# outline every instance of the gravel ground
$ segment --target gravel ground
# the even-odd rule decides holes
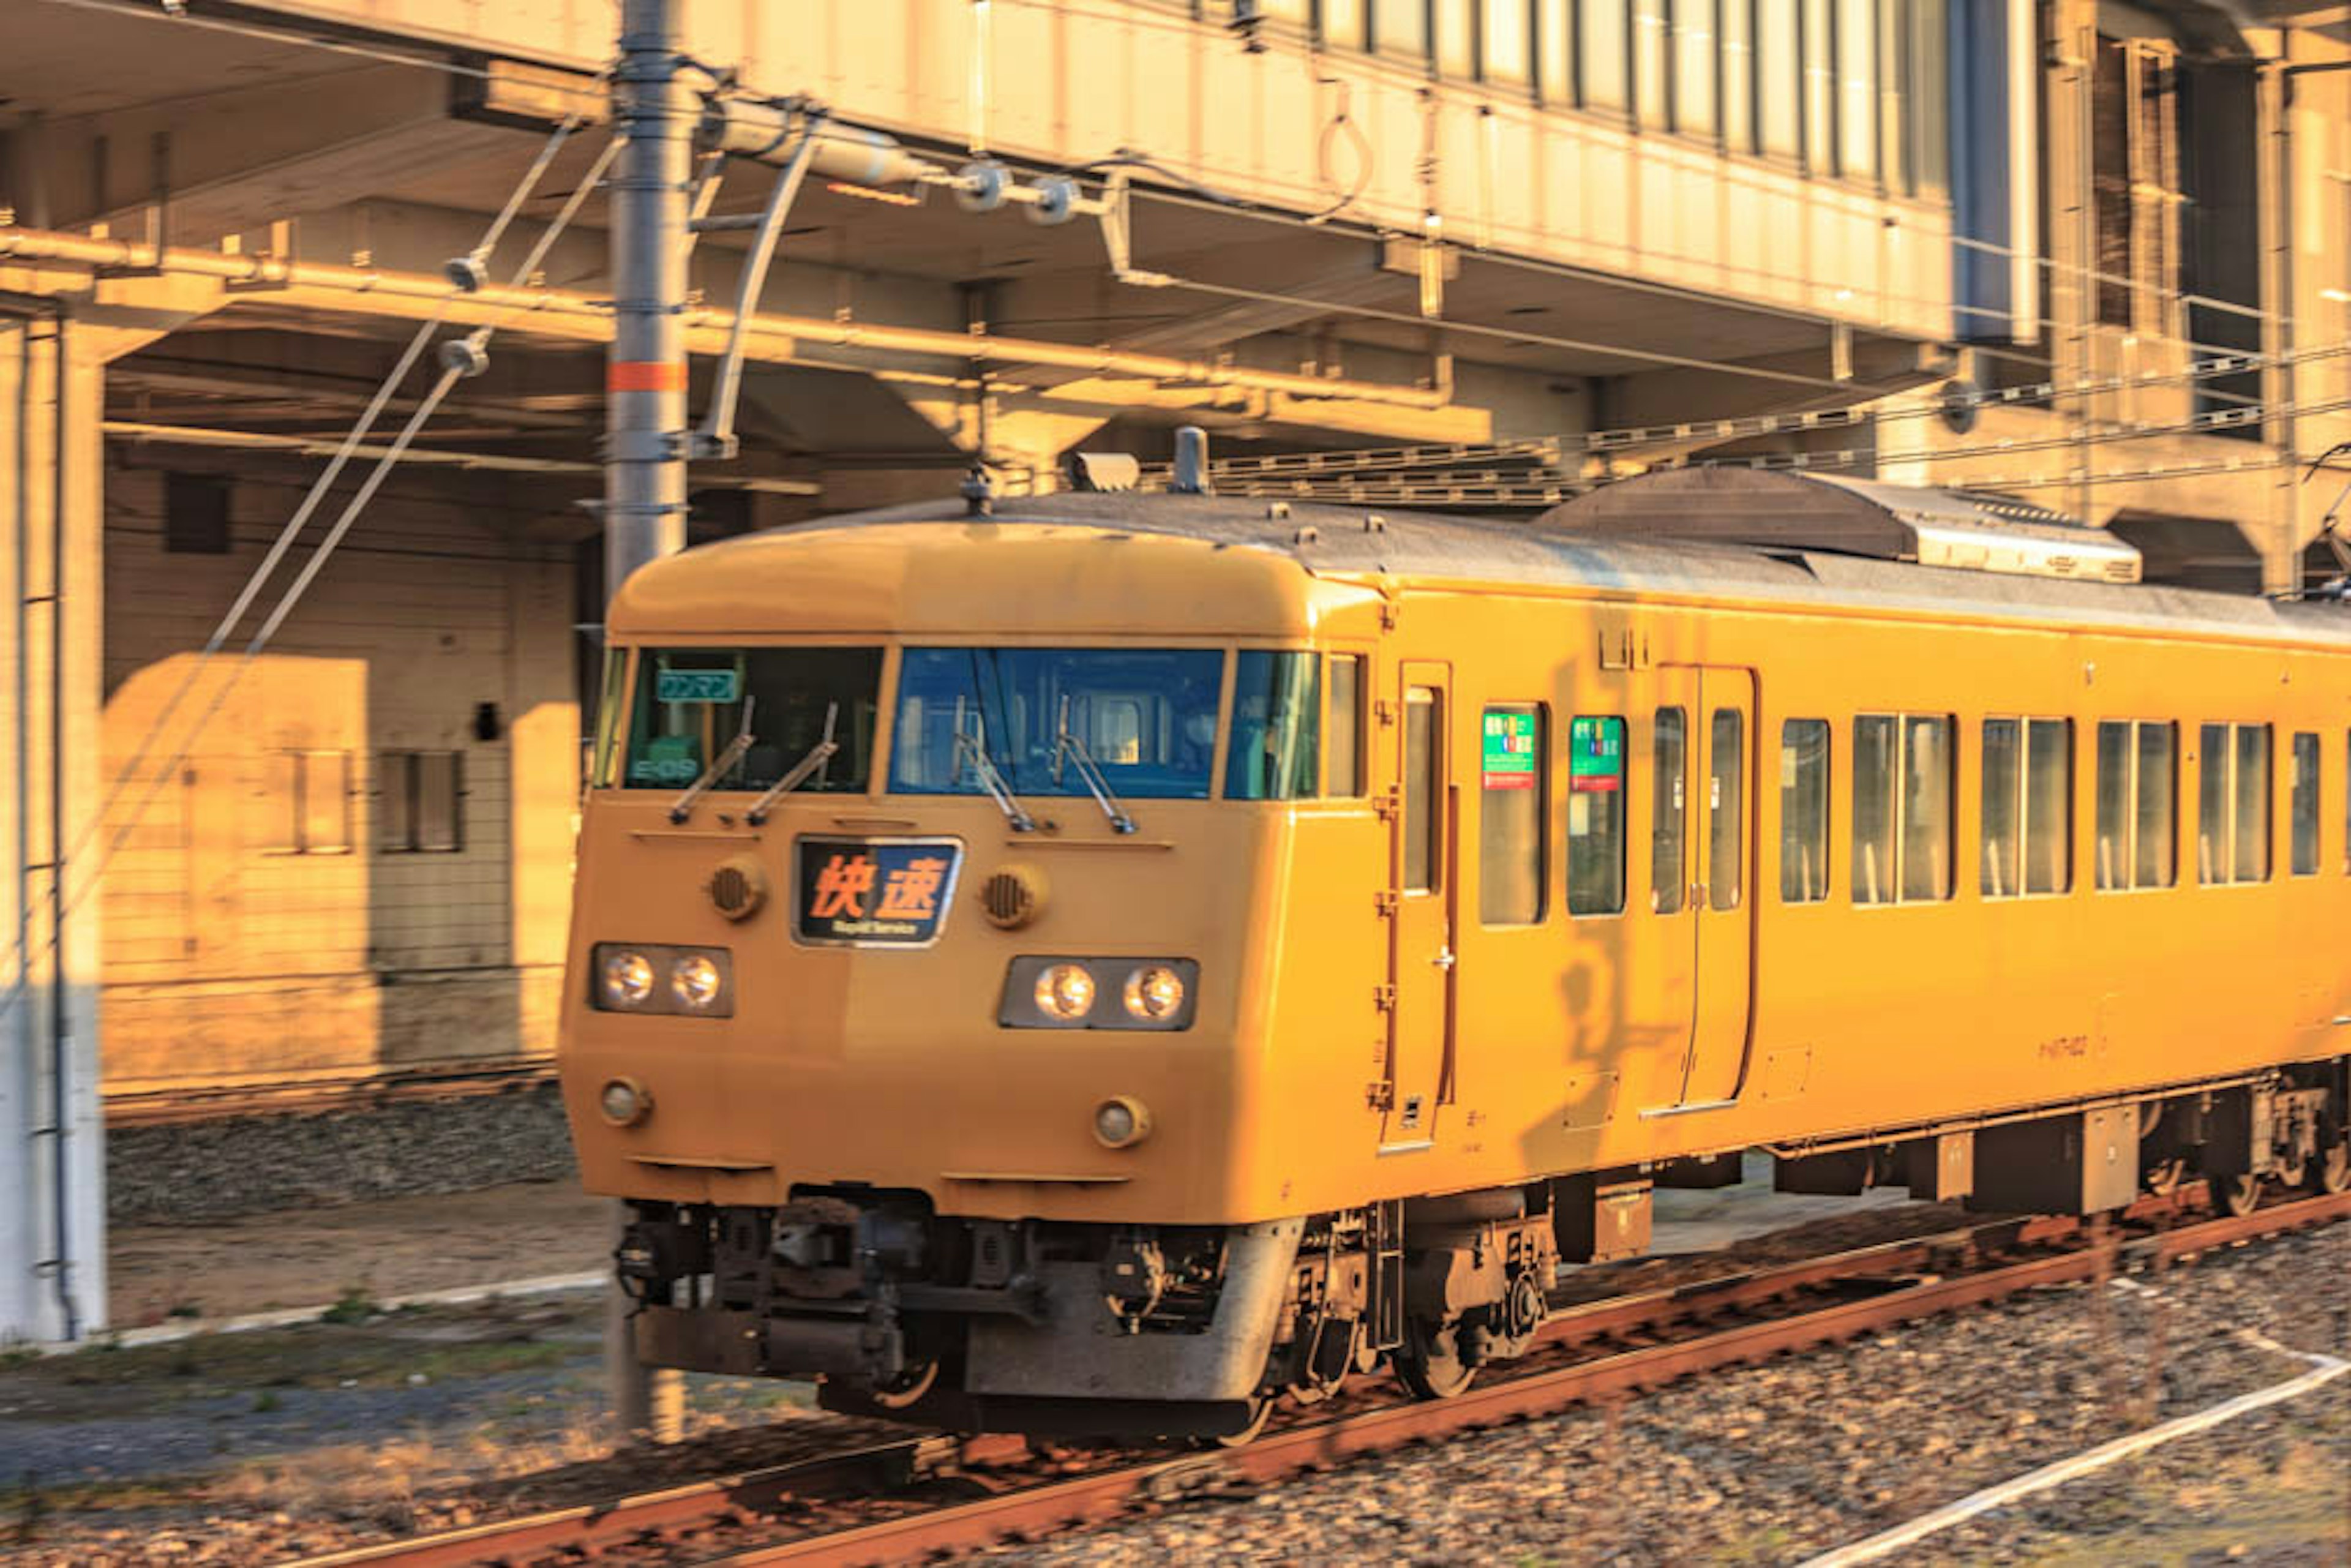
[[[244,1117],[183,1124],[120,1128],[107,1134],[109,1212],[116,1224],[185,1222],[376,1198],[467,1191],[517,1181],[569,1179],[577,1168],[556,1088],[545,1085],[510,1092],[410,1103],[334,1114]]]
[[[2157,1292],[2088,1285],[2052,1289],[1857,1343],[1677,1385],[1606,1410],[1531,1421],[1265,1490],[1204,1500],[1080,1537],[986,1553],[987,1559],[1041,1565],[1215,1563],[1584,1564],[1794,1563],[2122,1434],[2306,1372],[2309,1364],[2242,1343],[2232,1331],[2250,1326],[2296,1350],[2351,1353],[2351,1226],[2240,1248],[2147,1282]],[[1917,1544],[1885,1561],[1904,1564],[2342,1563],[2351,1560],[2351,1375],[2303,1399],[2138,1458]]]
[[[141,1327],[179,1318],[219,1319],[279,1309],[321,1306],[353,1296],[377,1300],[545,1276],[600,1271],[609,1265],[611,1246],[610,1200],[587,1196],[569,1177],[559,1181],[516,1183],[463,1194],[402,1197],[218,1219],[200,1225],[154,1224],[115,1226],[109,1235],[110,1322],[117,1328]]]

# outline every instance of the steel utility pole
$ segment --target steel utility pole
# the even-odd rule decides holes
[[[683,333],[693,131],[698,117],[698,101],[681,78],[680,19],[684,0],[622,0],[619,61],[612,84],[614,132],[625,139],[610,187],[610,271],[614,300],[614,333],[608,356],[604,518],[607,603],[635,569],[684,547],[688,435],[687,367]],[[635,1440],[674,1441],[683,1434],[683,1386],[678,1373],[650,1371],[636,1358],[628,1301],[615,1281],[609,1288],[606,1352],[616,1416],[623,1432]],[[615,1238],[626,1216],[625,1205],[615,1203]]]

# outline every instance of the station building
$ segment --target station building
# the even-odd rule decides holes
[[[1076,447],[1165,456],[1174,424],[1204,425],[1227,455],[1430,448],[1384,468],[1333,460],[1306,492],[1431,497],[1505,506],[1656,462],[1741,457],[2020,493],[2130,536],[2158,578],[2278,592],[2337,570],[2319,534],[2350,472],[2334,448],[2351,434],[2351,7],[2271,0],[795,0],[787,5],[680,1],[712,91],[820,102],[844,133],[875,133],[946,171],[994,160],[1019,180],[1073,176],[1084,209],[1054,225],[1028,203],[974,212],[949,186],[810,182],[750,322],[741,455],[696,469],[695,538],[942,491],[978,461],[1011,492],[1048,487]],[[543,1075],[550,1060],[585,710],[603,595],[595,500],[609,301],[596,170],[615,9],[605,0],[13,1],[0,28],[0,830],[16,866],[0,889],[0,1334],[55,1338],[103,1322],[106,1121]],[[271,615],[434,375],[430,348],[243,615],[225,618],[407,343],[433,324],[442,338],[495,327],[488,361],[419,433],[280,625]],[[730,322],[747,237],[739,225],[695,241],[697,371]],[[448,284],[559,124],[577,119],[466,295]],[[710,170],[713,217],[757,213],[775,172],[750,162]],[[579,191],[578,221],[518,266]]]

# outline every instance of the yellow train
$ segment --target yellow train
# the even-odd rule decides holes
[[[2269,1181],[2344,1185],[2351,977],[2351,609],[2153,588],[2115,538],[1987,497],[1779,475],[1691,470],[1615,485],[1528,525],[1134,491],[905,507],[730,540],[643,570],[619,596],[581,844],[560,1071],[587,1185],[634,1205],[619,1262],[647,1362],[704,1370],[823,1376],[827,1404],[949,1427],[1113,1435],[1244,1434],[1283,1393],[1311,1399],[1384,1362],[1422,1396],[1444,1396],[1529,1342],[1558,1265],[1638,1250],[1656,1185],[1716,1185],[1760,1145],[1792,1188],[1854,1191],[1876,1182],[2003,1209],[2093,1213],[2189,1175],[2241,1206]]]

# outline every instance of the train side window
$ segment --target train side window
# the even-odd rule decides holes
[[[1416,686],[1406,690],[1403,742],[1403,889],[1407,892],[1429,892],[1437,888],[1442,854],[1437,837],[1442,829],[1442,813],[1437,806],[1442,764],[1442,698],[1434,688]]]
[[[1979,891],[1987,898],[2012,897],[2022,891],[2022,875],[2023,762],[2022,721],[2012,718],[1986,718],[1981,726],[1981,834]]]
[[[1568,912],[1573,915],[1616,915],[1625,908],[1625,722],[1619,716],[1576,716],[1571,722],[1569,792],[1567,803],[1567,868]]]
[[[1684,908],[1685,891],[1687,735],[1686,711],[1677,706],[1657,709],[1654,716],[1653,756],[1652,908],[1658,914],[1677,914]]]
[[[1946,900],[1953,894],[1953,723],[1948,716],[1909,716],[1904,720],[1902,897],[1907,903]]]
[[[1783,724],[1780,767],[1781,894],[1783,903],[1816,903],[1828,897],[1829,792],[1831,737],[1828,722],[1818,719],[1790,719]]]
[[[1896,895],[1896,793],[1897,771],[1897,720],[1890,716],[1864,715],[1856,717],[1854,727],[1852,896],[1856,905],[1893,903]]]
[[[1545,830],[1548,800],[1546,711],[1542,705],[1491,705],[1482,711],[1480,732],[1480,871],[1479,897],[1480,923],[1489,925],[1540,925],[1544,916],[1548,859]]]
[[[2319,871],[2321,806],[2321,741],[2315,732],[2297,732],[2293,738],[2293,778],[2291,809],[2291,873],[2296,876],[2313,876]]]
[[[2238,883],[2264,882],[2271,878],[2271,846],[2273,800],[2270,727],[2240,725],[2235,730],[2233,871]]]
[[[1709,747],[1708,882],[1709,907],[1719,912],[1737,908],[1740,901],[1744,836],[1743,809],[1744,714],[1734,708],[1717,708],[1712,715]]]
[[[1312,653],[1242,650],[1237,659],[1225,794],[1228,800],[1287,800],[1311,798],[1316,794],[1320,766],[1318,721],[1321,716],[1321,660]],[[1100,759],[1134,761],[1140,748],[1134,737],[1140,725],[1131,719],[1116,738],[1124,743],[1123,752],[1095,744]]]
[[[2073,722],[2069,719],[2034,719],[2027,723],[2024,800],[2024,891],[2031,895],[2069,892],[2073,884]]]
[[[1362,655],[1332,655],[1328,667],[1326,736],[1327,739],[1326,795],[1332,798],[1360,798],[1364,792],[1362,752],[1364,673],[1365,662]]]
[[[2097,863],[2096,884],[2102,892],[2168,887],[2176,881],[2175,847],[2178,752],[2176,726],[2167,722],[2102,721],[2098,729],[2096,797]]]
[[[2064,893],[2071,886],[2072,725],[2069,719],[1986,718],[1982,727],[1982,824],[1980,892],[1988,898]]]
[[[2198,874],[2199,883],[2209,885],[2259,883],[2270,876],[2271,788],[2270,734],[2268,726],[2205,724],[2199,729]]]
[[[1857,905],[1948,900],[1952,891],[1954,723],[1946,716],[1864,715],[1856,717],[1855,729],[1853,897]]]

